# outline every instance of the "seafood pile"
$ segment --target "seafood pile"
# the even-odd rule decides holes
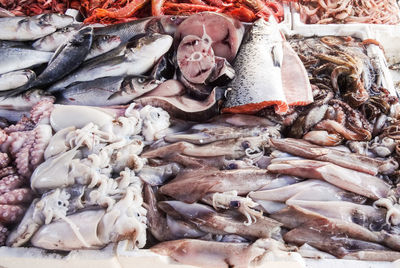
[[[400,23],[400,10],[396,0],[371,0],[367,1],[363,0],[342,0],[338,1],[322,0],[303,0],[295,4],[297,9],[300,14],[300,18],[303,23],[310,24],[320,24],[343,23],[362,23],[395,25]]]
[[[391,106],[397,102],[397,98],[393,96],[381,86],[382,74],[376,59],[368,57],[366,49],[372,40],[359,41],[351,37],[339,37],[327,36],[319,38],[292,38],[289,42],[300,57],[308,73],[313,90],[314,103],[302,109],[295,109],[287,122],[287,136],[304,139],[320,145],[332,146],[340,144],[345,140],[352,141],[368,141],[381,132],[390,114]]]
[[[185,264],[210,267],[244,267],[260,265],[269,260],[305,257],[392,261],[400,258],[400,194],[399,185],[400,137],[400,103],[383,86],[380,62],[368,53],[368,48],[379,44],[373,40],[330,36],[316,37],[284,36],[279,30],[275,16],[262,17],[249,25],[218,11],[200,13],[187,16],[166,15],[144,18],[108,26],[86,25],[67,15],[47,14],[30,17],[0,17],[0,53],[3,63],[0,69],[0,244],[12,247],[29,246],[57,252],[84,249],[100,249],[127,239],[134,250],[145,248]],[[203,3],[156,2],[161,7],[181,6],[190,9]],[[150,7],[129,0],[121,9],[131,5],[137,7],[129,17]],[[218,7],[218,1],[206,1],[204,7]],[[98,5],[123,5],[117,2],[107,1]],[[222,2],[221,6],[235,7],[236,3]]]
[[[237,1],[229,0],[189,0],[185,1],[165,0],[145,0],[125,1],[93,0],[75,1],[66,0],[36,1],[37,0],[9,1],[5,0],[0,2],[0,13],[4,16],[11,16],[15,15],[20,16],[29,16],[55,12],[64,13],[67,8],[73,8],[81,11],[85,17],[85,23],[94,23],[98,22],[106,24],[129,21],[150,16],[173,15],[190,15],[202,12],[214,12],[223,13],[245,22],[252,22],[259,18],[264,18],[268,20],[270,16],[274,16],[278,21],[283,21],[284,15],[282,1],[276,0],[271,0],[267,1],[261,0],[252,1],[246,0]]]
[[[99,249],[112,242],[128,239],[139,249],[146,244],[146,210],[143,206],[142,190],[143,184],[136,175],[144,166],[145,160],[138,156],[145,145],[157,137],[158,133],[169,126],[169,115],[161,109],[149,106],[138,108],[133,104],[126,108],[104,110],[90,107],[79,107],[56,105],[44,110],[52,125],[46,125],[49,132],[44,146],[44,137],[37,134],[31,152],[37,166],[30,179],[30,185],[38,197],[34,199],[18,226],[9,235],[6,242],[8,246],[21,246],[29,241],[35,247],[58,250],[89,249]],[[77,113],[76,109],[81,109],[77,112],[86,116],[69,122],[65,117]],[[32,193],[21,194],[25,203],[30,196],[32,202]],[[2,146],[16,147],[9,140],[3,142]],[[38,109],[39,104],[34,108]]]

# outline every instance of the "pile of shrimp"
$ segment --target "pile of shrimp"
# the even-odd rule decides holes
[[[69,8],[79,9],[81,0],[0,0],[0,13],[3,16],[32,16],[47,13],[63,13]]]
[[[319,24],[342,23],[358,23],[381,24],[400,24],[400,15],[399,17],[400,10],[396,0],[301,0],[296,5],[302,22],[308,24]]]
[[[96,22],[105,23],[112,23],[116,21],[125,21],[145,16],[176,15],[189,15],[200,12],[209,11],[224,13],[245,22],[252,22],[259,18],[269,19],[270,14],[274,16],[278,22],[282,22],[284,15],[282,1],[268,0],[185,0],[181,1],[175,0],[133,0],[129,1],[125,0],[107,0],[103,1],[95,0],[83,0],[83,5],[86,17],[85,23],[92,23]],[[284,0],[287,1],[294,1],[292,0]]]
[[[171,15],[189,15],[200,12],[209,11],[224,13],[245,22],[252,22],[259,18],[265,18],[267,21],[272,14],[279,23],[284,19],[284,15],[282,1],[298,1],[296,0],[15,0],[0,0],[0,16],[29,16],[52,12],[64,13],[67,8],[72,8],[80,10],[85,19],[85,23],[97,23],[110,24],[120,22],[124,22],[150,16]]]

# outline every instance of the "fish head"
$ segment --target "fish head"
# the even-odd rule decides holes
[[[174,34],[177,28],[187,17],[188,16],[179,16],[165,15],[160,18],[160,23],[162,27],[163,33],[168,34]]]
[[[131,52],[135,54],[135,58],[144,57],[151,57],[155,59],[155,62],[163,55],[169,50],[173,43],[173,39],[171,36],[154,33],[149,34],[130,42],[127,48],[131,48],[127,50],[128,54]],[[129,59],[129,54],[128,57]]]
[[[56,31],[56,27],[39,18],[33,19],[31,19],[27,17],[19,21],[18,23],[21,27],[24,26],[34,35],[36,35],[41,36],[50,34]]]
[[[138,92],[144,93],[149,92],[159,86],[162,82],[151,77],[145,76],[137,76],[139,77],[127,78],[125,81],[129,82],[129,91],[132,93],[140,93]]]
[[[250,34],[255,35],[268,35],[271,42],[279,42],[283,41],[283,35],[280,31],[276,20],[273,17],[275,16],[270,16],[270,20],[268,22],[264,20],[266,19],[261,18],[254,22],[253,26],[251,30]]]
[[[97,48],[102,51],[109,51],[117,47],[121,44],[121,39],[119,36],[113,35],[99,35],[101,36],[96,36],[96,38],[93,42],[93,46]]]
[[[73,23],[74,22],[74,18],[70,16],[62,14],[52,13],[48,13],[50,14],[45,14],[37,16],[38,19],[44,23],[47,24],[51,25],[57,28],[58,29],[63,28]]]
[[[76,47],[85,46],[89,43],[91,44],[93,39],[93,28],[91,27],[85,27],[73,35],[69,41],[70,44]]]

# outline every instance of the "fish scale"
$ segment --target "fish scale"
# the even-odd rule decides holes
[[[227,94],[227,101],[225,102],[223,112],[228,112],[254,113],[268,105],[276,105],[275,110],[280,113],[286,112],[288,107],[285,101],[285,95],[282,86],[281,65],[283,56],[282,47],[282,37],[278,29],[273,29],[274,25],[261,20],[256,21],[243,43],[234,63],[233,67],[237,75],[229,85],[230,89]]]

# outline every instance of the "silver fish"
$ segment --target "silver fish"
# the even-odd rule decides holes
[[[97,35],[99,36],[95,36],[90,50],[88,55],[86,56],[85,61],[106,53],[116,48],[121,44],[121,40],[120,37],[113,35]]]
[[[37,50],[44,51],[56,51],[58,47],[64,43],[68,39],[79,29],[80,25],[72,25],[63,28],[34,42],[31,46]]]
[[[68,15],[56,13],[46,13],[48,14],[43,14],[35,16],[34,18],[38,18],[42,23],[49,24],[55,27],[57,28],[55,29],[60,29],[72,24],[75,21],[73,17]]]
[[[169,34],[174,34],[177,27],[187,17],[179,16],[163,16],[157,17],[146,18],[125,23],[116,24],[108,26],[95,29],[95,35],[116,35],[120,37],[123,44],[134,38],[140,35],[145,34],[150,32],[154,33]]]
[[[104,60],[92,61],[53,85],[49,89],[50,92],[54,92],[59,91],[73,83],[79,82],[90,81],[98,78],[115,76],[140,75],[150,70],[151,68],[158,60],[162,56],[168,51],[172,44],[173,39],[170,35],[150,34],[138,39],[133,45],[134,47],[126,49],[123,55]]]
[[[17,71],[10,72],[8,73],[0,74],[0,91],[4,91],[17,88],[27,84],[36,78],[36,74],[31,70],[19,70]]]
[[[263,103],[279,100],[285,100],[286,98],[283,91],[281,75],[281,66],[283,59],[282,36],[275,26],[270,24],[263,19],[259,19],[254,24],[247,36],[244,40],[234,63],[234,67],[236,75],[232,82],[228,86],[232,89],[227,92],[227,99],[224,105],[223,112],[234,113],[244,112],[248,113],[252,113],[256,112],[264,107]]]
[[[93,106],[116,105],[126,104],[139,96],[156,88],[161,82],[145,77],[122,77],[119,76],[115,77],[108,77],[100,78],[87,82],[77,83],[59,92],[59,99],[58,103],[65,104],[84,105]]]
[[[73,18],[69,16],[58,14],[46,14],[32,17],[8,17],[0,18],[0,39],[3,40],[25,41],[34,40],[43,37],[54,32],[59,28],[65,27],[73,22]]]
[[[33,67],[41,64],[46,63],[51,59],[53,53],[49,52],[38,51],[30,49],[9,47],[10,48],[4,48],[0,49],[0,57],[1,61],[0,68],[0,74],[22,69]]]
[[[87,27],[80,30],[73,35],[68,41],[58,48],[48,65],[46,69],[39,75],[37,79],[32,86],[45,85],[53,82],[63,77],[77,68],[83,62],[85,57],[88,53],[92,44],[93,38],[93,28]]]

